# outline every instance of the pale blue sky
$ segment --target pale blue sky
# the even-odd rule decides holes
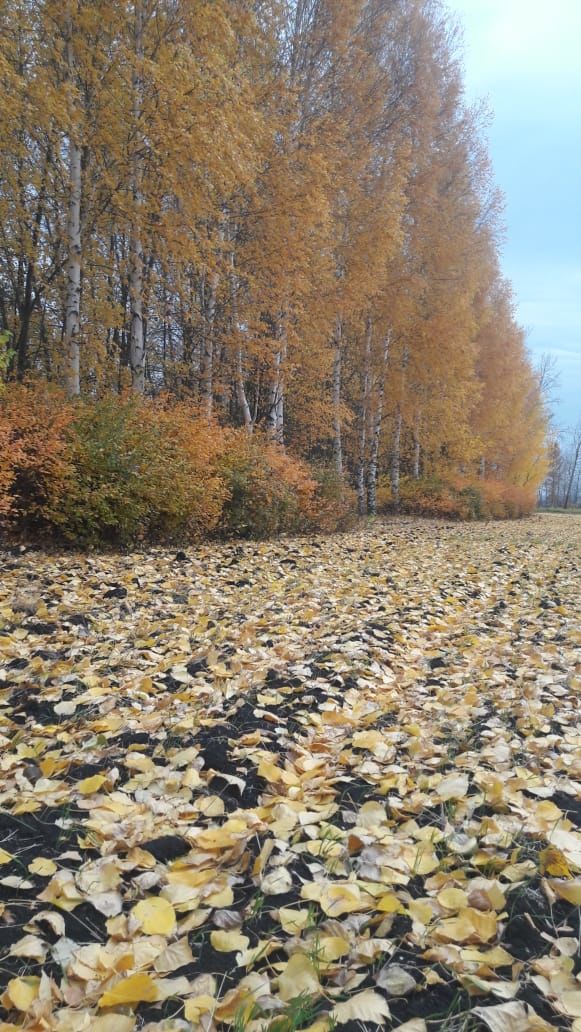
[[[495,116],[487,134],[498,184],[505,194],[507,234],[502,266],[514,285],[519,319],[528,331],[528,341],[533,357],[548,351],[557,357],[561,378],[555,416],[559,426],[575,425],[581,417],[581,0],[446,0],[450,9],[457,13],[464,28],[467,99],[487,98]]]

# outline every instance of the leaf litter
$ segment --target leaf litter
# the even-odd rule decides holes
[[[554,515],[512,524],[457,525],[399,519],[331,538],[199,547],[179,557],[162,550],[124,556],[5,552],[0,593],[0,904],[1,1032],[22,1028],[57,1032],[214,1029],[328,1032],[329,1028],[515,1032],[556,1027],[581,1030],[581,636],[579,610],[581,523]]]

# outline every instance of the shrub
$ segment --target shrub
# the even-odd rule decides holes
[[[288,455],[283,449],[269,441],[264,435],[257,433],[249,435],[246,430],[226,431],[224,449],[217,462],[218,472],[224,480],[227,493],[220,522],[220,530],[225,536],[264,537],[283,532],[298,532],[311,515],[316,486],[306,465]]]
[[[152,516],[150,522],[150,535],[160,540],[182,538],[199,539],[216,531],[227,495],[227,486],[216,465],[225,445],[224,433],[218,425],[201,418],[191,406],[185,403],[171,403],[167,397],[149,405],[147,413],[155,428],[160,442],[157,459],[148,478]]]
[[[73,417],[73,409],[60,391],[45,384],[12,386],[4,392],[0,401],[0,515],[4,521],[13,524],[17,522],[20,529],[28,531],[46,527],[51,521],[51,513],[63,494],[71,472],[67,432]]]
[[[316,466],[311,471],[316,487],[315,495],[312,502],[310,511],[309,524],[310,529],[327,533],[347,529],[355,524],[357,511],[357,494],[346,482],[344,478],[333,467],[325,466]]]
[[[0,412],[0,520],[6,521],[14,512],[12,488],[14,483],[16,463],[20,455],[20,446],[14,439],[11,424],[2,412]]]
[[[222,481],[212,470],[211,463],[218,432],[196,418],[191,409],[183,405],[170,406],[129,396],[119,397],[112,395],[98,401],[80,404],[71,427],[69,442],[73,472],[68,482],[66,494],[51,516],[66,538],[87,543],[131,543],[144,538],[169,541],[201,536],[214,528],[219,519],[224,491]]]
[[[516,518],[533,512],[536,504],[535,492],[521,487],[496,480],[469,480],[463,477],[449,477],[432,476],[416,479],[402,476],[400,484],[400,513],[468,520]],[[389,480],[385,477],[380,479],[378,487],[378,511],[383,512],[393,511],[393,497]]]
[[[433,476],[417,479],[402,477],[400,484],[400,511],[406,513],[440,517],[452,519],[464,519],[469,518],[469,509],[465,499],[454,488],[439,477]]]
[[[324,469],[314,479],[307,465],[287,453],[261,433],[250,435],[244,430],[225,430],[202,419],[191,405],[163,398],[152,401],[130,395],[108,395],[99,399],[70,401],[46,385],[10,386],[0,400],[0,517],[14,529],[59,537],[85,545],[128,545],[141,540],[170,541],[206,537],[212,534],[265,537],[274,533],[321,529],[330,530],[346,524],[353,505],[353,494],[338,477]]]

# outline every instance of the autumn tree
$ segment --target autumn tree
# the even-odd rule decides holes
[[[0,329],[11,335],[10,377],[40,376],[64,385],[71,396],[124,391],[190,400],[209,422],[263,429],[275,443],[332,469],[337,480],[356,486],[359,512],[376,512],[379,476],[389,480],[392,504],[397,508],[402,478],[481,475],[527,485],[543,478],[547,404],[541,376],[532,369],[507,285],[499,270],[501,207],[483,140],[485,111],[465,106],[458,29],[438,0],[260,0],[134,0],[17,0],[0,8],[0,79],[6,102],[0,111]]]

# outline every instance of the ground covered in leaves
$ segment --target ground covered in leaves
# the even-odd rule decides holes
[[[0,602],[0,1032],[20,1028],[61,1032],[153,1030],[357,1030],[404,1027],[411,1032],[581,1028],[581,742],[579,708],[581,689],[581,520],[545,515],[522,522],[466,526],[401,519],[329,539],[303,539],[121,556],[50,555],[33,551],[3,553]]]

